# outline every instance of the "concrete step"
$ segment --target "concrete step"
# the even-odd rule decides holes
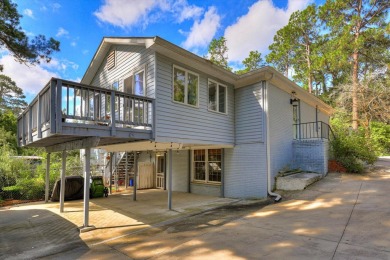
[[[280,176],[276,178],[276,189],[281,190],[302,190],[313,183],[321,179],[323,176],[322,174],[306,172],[304,173],[299,173],[293,174],[286,176]]]

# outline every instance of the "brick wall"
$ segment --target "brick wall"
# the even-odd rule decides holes
[[[320,173],[325,175],[328,171],[328,156],[329,158],[328,152],[329,144],[328,140],[293,140],[293,168],[299,168],[305,171],[310,171]]]

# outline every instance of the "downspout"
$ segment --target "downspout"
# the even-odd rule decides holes
[[[266,144],[267,164],[267,186],[268,194],[273,197],[275,197],[274,201],[278,202],[283,198],[279,194],[272,192],[271,173],[271,166],[270,168],[271,163],[270,148],[270,144],[269,139],[270,141],[269,128],[269,116],[268,95],[268,80],[271,80],[273,76],[273,73],[271,78],[265,81],[264,91],[265,95],[264,99],[265,105],[264,105],[266,120]]]

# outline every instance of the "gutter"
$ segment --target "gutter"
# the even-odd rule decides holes
[[[272,79],[273,75],[273,73],[271,78],[265,81],[264,90],[265,97],[263,98],[265,103],[264,107],[266,119],[266,144],[267,164],[266,162],[267,168],[267,191],[270,196],[275,197],[274,202],[278,202],[282,199],[281,195],[276,193],[272,192],[272,188],[271,177],[272,177],[270,164],[271,165],[270,144],[269,139],[270,141],[269,126],[269,116],[268,95],[268,81]]]

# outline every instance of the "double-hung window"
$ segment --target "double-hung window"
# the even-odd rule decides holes
[[[209,98],[209,102],[208,109],[212,111],[223,113],[227,113],[227,87],[216,82],[212,80],[209,80],[208,85]]]
[[[173,101],[198,107],[198,98],[199,80],[199,76],[192,72],[182,68],[175,66],[173,68]]]
[[[221,183],[222,167],[222,149],[202,149],[200,150],[193,150],[193,179],[195,182],[214,183]]]

